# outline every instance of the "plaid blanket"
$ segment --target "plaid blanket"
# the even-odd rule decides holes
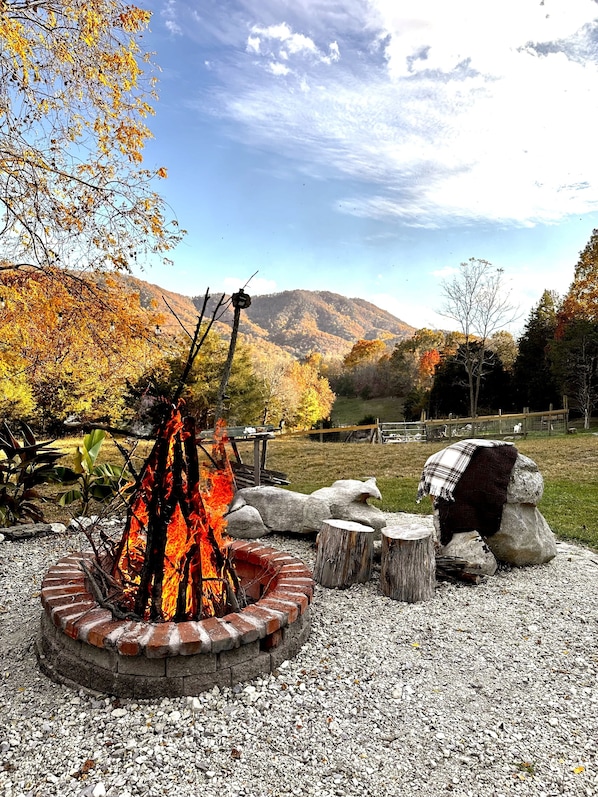
[[[452,501],[454,490],[469,464],[474,453],[481,447],[492,447],[512,444],[505,441],[500,441],[477,439],[467,439],[451,444],[446,448],[428,458],[424,466],[417,493],[417,503],[419,503],[426,494]]]

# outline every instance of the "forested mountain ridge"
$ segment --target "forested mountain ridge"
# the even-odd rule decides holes
[[[348,353],[357,340],[382,338],[391,343],[411,336],[415,329],[389,313],[362,299],[346,297],[327,291],[292,290],[273,294],[253,296],[250,307],[241,312],[240,331],[250,343],[275,346],[298,358],[315,351],[330,356],[342,357]],[[139,293],[142,305],[148,308],[153,305],[162,315],[164,331],[178,334],[182,324],[190,331],[194,329],[204,296],[187,297],[133,277],[120,277],[130,290]],[[231,307],[220,318],[218,326],[231,325],[233,314]],[[221,294],[214,294],[207,309],[210,313]]]

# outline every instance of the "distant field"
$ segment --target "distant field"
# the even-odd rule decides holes
[[[347,424],[352,425],[358,424],[365,416],[372,416],[383,422],[398,422],[403,420],[403,399],[390,397],[366,400],[355,398],[337,397],[330,414],[333,425]]]

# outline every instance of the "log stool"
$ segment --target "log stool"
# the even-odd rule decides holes
[[[317,550],[314,574],[315,581],[325,587],[332,588],[345,588],[355,583],[365,583],[370,579],[373,556],[373,528],[356,522],[336,519],[330,519],[323,522],[317,540]]]
[[[412,603],[433,599],[435,592],[435,574],[436,570],[434,542],[431,530],[426,527],[405,529],[399,526],[392,526],[381,529],[381,588],[384,595],[396,600]]]

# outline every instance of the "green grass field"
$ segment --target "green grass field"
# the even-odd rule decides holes
[[[385,511],[401,511],[427,514],[431,512],[431,503],[427,498],[420,504],[415,503],[416,490],[424,463],[429,456],[444,447],[447,443],[415,443],[388,445],[361,443],[322,443],[302,438],[282,437],[269,442],[267,467],[287,473],[291,481],[290,488],[298,492],[309,493],[338,479],[376,477],[383,499],[377,504]],[[572,539],[598,550],[598,436],[590,433],[518,440],[517,449],[537,463],[544,478],[545,490],[540,510],[557,536],[563,539]],[[122,458],[108,437],[102,452],[102,459],[121,464]],[[47,518],[53,520],[68,518],[68,511],[49,503],[44,507]],[[59,442],[65,453],[64,464],[69,464],[79,439],[70,438]],[[246,462],[252,463],[253,449],[251,443],[238,446]],[[149,443],[141,443],[136,461],[138,469],[149,448]],[[58,488],[54,486],[47,489],[48,497],[57,494]]]
[[[333,425],[357,425],[364,417],[371,416],[383,422],[398,422],[403,420],[403,399],[392,397],[364,400],[357,398],[348,398],[340,396],[335,399],[330,415]]]

